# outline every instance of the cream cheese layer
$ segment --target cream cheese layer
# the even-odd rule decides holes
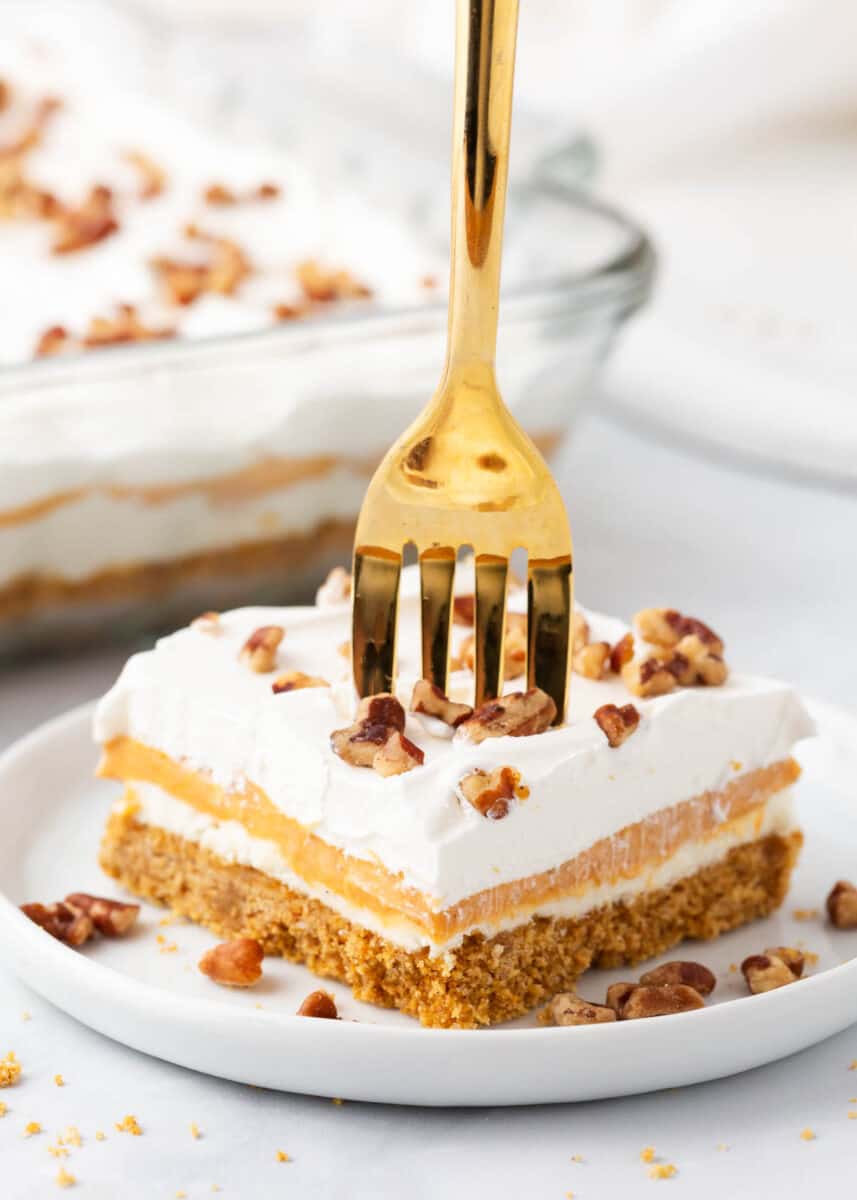
[[[566,725],[532,737],[489,739],[476,746],[435,736],[409,713],[406,733],[425,750],[425,765],[389,779],[345,763],[330,748],[330,733],[352,721],[354,702],[349,665],[339,649],[351,632],[348,604],[325,608],[246,608],[222,614],[217,635],[191,627],[160,640],[154,650],[133,656],[96,711],[95,736],[102,743],[127,735],[210,777],[226,789],[239,790],[249,781],[263,790],[278,809],[347,854],[377,862],[428,897],[437,912],[479,891],[548,870],[656,812],[706,792],[718,792],[739,775],[786,758],[796,741],[813,733],[812,722],[792,687],[775,681],[734,674],[723,687],[684,689],[652,700],[634,700],[643,717],[636,733],[618,749],[611,749],[591,714],[602,704],[632,700],[621,679],[597,682],[573,676]],[[457,782],[470,770],[514,766],[531,793],[502,820],[489,821],[456,795]],[[240,647],[255,628],[270,623],[285,628],[274,671],[297,670],[326,679],[332,686],[273,694],[270,674],[254,674],[239,658]],[[419,670],[419,575],[405,571],[400,608],[399,692],[405,708]],[[628,628],[615,619],[588,612],[593,639],[615,642]],[[453,697],[468,700],[473,676],[456,672],[449,687]],[[512,607],[522,610],[526,599],[520,590],[512,595]],[[523,687],[523,681],[509,681],[508,691]],[[468,631],[455,626],[456,641]]]

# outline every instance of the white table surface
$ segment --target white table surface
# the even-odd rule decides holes
[[[14,1048],[25,1069],[21,1083],[0,1093],[10,1110],[0,1122],[0,1198],[26,1200],[56,1195],[58,1162],[47,1154],[48,1141],[70,1123],[79,1127],[84,1142],[63,1164],[79,1181],[67,1194],[125,1200],[209,1197],[215,1184],[225,1198],[310,1197],[314,1200],[508,1198],[609,1200],[663,1187],[670,1194],[707,1198],[845,1194],[857,1155],[857,1120],[848,1120],[849,1097],[857,1095],[857,1073],[847,1069],[857,1055],[857,1027],[789,1060],[728,1080],[631,1099],[531,1109],[459,1110],[398,1109],[273,1093],[210,1079],[134,1053],[89,1031],[39,999],[0,967],[0,1055]],[[810,692],[845,705],[854,704],[854,596],[857,589],[857,496],[753,475],[662,446],[599,417],[582,427],[560,470],[571,506],[579,596],[589,605],[627,614],[647,604],[670,604],[709,619],[727,637],[731,660],[749,669],[788,676]],[[81,661],[51,662],[0,674],[0,748],[56,713],[105,689],[124,657],[112,651]],[[651,1182],[638,1153],[647,1144],[680,1170],[670,1182]],[[145,1132],[138,1138],[116,1133],[113,1124],[133,1112]],[[22,1129],[34,1119],[48,1132],[24,1139]],[[277,1163],[276,1150],[286,1150],[293,1161]],[[810,1142],[799,1137],[807,1126],[818,1135]],[[190,1134],[191,1121],[203,1132],[197,1141]]]

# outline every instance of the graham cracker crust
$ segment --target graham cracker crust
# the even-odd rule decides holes
[[[577,919],[539,918],[490,938],[478,933],[468,935],[452,954],[431,958],[427,950],[409,951],[349,921],[319,901],[300,894],[254,868],[228,863],[196,844],[120,811],[110,815],[99,858],[104,870],[135,894],[162,904],[223,937],[247,936],[258,939],[268,953],[304,963],[317,974],[348,983],[357,999],[409,1013],[427,1026],[467,1028],[498,1023],[525,1013],[571,985],[588,967],[633,964],[662,953],[686,938],[709,939],[774,911],[783,901],[802,841],[802,834],[770,835],[732,849],[719,861],[664,889],[648,892],[626,903],[610,903]]]

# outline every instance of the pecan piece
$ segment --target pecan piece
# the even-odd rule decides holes
[[[802,977],[806,961],[804,953],[796,947],[782,946],[767,947],[764,951],[765,956],[780,958],[787,965],[795,976]]]
[[[721,686],[728,676],[728,669],[721,655],[712,649],[695,634],[690,634],[681,639],[673,648],[662,652],[659,656],[665,667],[673,674],[680,685],[685,687],[697,685],[712,686]]]
[[[590,635],[590,630],[588,622],[581,613],[574,611],[571,618],[572,632],[572,642],[573,650],[576,651],[588,643]]]
[[[116,307],[115,315],[109,318],[98,316],[93,317],[90,321],[82,341],[83,346],[90,349],[104,346],[169,339],[177,335],[174,327],[149,328],[140,321],[135,307],[127,304],[121,304]]]
[[[681,984],[691,987],[702,996],[708,996],[716,987],[716,978],[712,971],[702,964],[691,961],[672,961],[652,969],[641,976],[639,982],[643,985]]]
[[[667,648],[675,646],[686,636],[695,635],[705,644],[712,653],[722,656],[724,648],[723,641],[710,627],[695,618],[686,616],[674,609],[662,608],[650,608],[638,612],[635,616],[634,621],[644,640],[654,645]]]
[[[618,1015],[621,1020],[640,1019],[674,1014],[704,1008],[704,999],[694,988],[684,984],[641,985],[634,986],[622,1004]]]
[[[640,720],[640,713],[633,704],[627,704],[620,707],[610,703],[601,706],[594,712],[593,717],[606,737],[610,747],[615,748],[619,746],[637,730]]]
[[[556,716],[556,707],[552,698],[540,689],[535,688],[525,692],[510,693],[497,700],[488,701],[475,710],[473,714],[458,727],[455,737],[459,740],[477,744],[488,738],[507,736],[527,736],[540,733],[549,729]]]
[[[608,986],[606,994],[606,1004],[620,1015],[624,1005],[633,990],[640,985],[630,982],[619,982]]]
[[[69,348],[70,335],[67,329],[60,325],[55,325],[46,329],[40,336],[36,345],[35,352],[36,357],[45,357],[54,355]]]
[[[677,681],[675,677],[659,659],[650,655],[646,659],[628,662],[621,670],[623,680],[630,691],[641,698],[648,698],[665,694],[675,689]]]
[[[468,705],[451,701],[437,686],[425,679],[421,679],[415,684],[409,709],[416,714],[423,714],[438,719],[451,728],[455,728],[472,715],[473,709]]]
[[[320,989],[309,994],[303,1001],[297,1011],[297,1015],[309,1017],[328,1019],[338,1019],[338,1014],[336,1005],[333,995]]]
[[[358,707],[355,722],[349,727],[335,731],[331,736],[331,746],[336,754],[351,765],[366,768],[373,766],[375,757],[395,733],[403,734],[405,723],[404,709],[396,697],[388,693],[362,698]]]
[[[198,966],[200,971],[214,982],[223,986],[234,987],[251,987],[261,978],[264,953],[262,946],[256,939],[244,937],[219,944],[207,951],[199,961]]]
[[[315,604],[320,607],[328,607],[348,602],[351,598],[352,592],[352,576],[343,566],[336,566],[330,571],[325,580],[316,593]]]
[[[831,922],[835,928],[844,929],[857,928],[857,888],[851,882],[839,880],[835,885],[828,896],[826,903],[827,911]]]
[[[574,992],[556,994],[547,1007],[544,1014],[544,1023],[559,1026],[571,1026],[586,1025],[617,1021],[617,1015],[613,1008],[585,1001]]]
[[[475,619],[475,597],[473,594],[455,596],[453,600],[453,623],[472,627]]]
[[[314,302],[325,303],[340,299],[367,298],[373,296],[370,288],[356,279],[346,270],[326,270],[315,260],[306,260],[297,265],[296,272],[298,281],[307,299]]]
[[[611,646],[605,642],[590,642],[575,650],[572,660],[573,670],[580,676],[594,680],[601,680],[604,676],[609,664],[611,652]]]
[[[244,662],[256,673],[269,673],[274,668],[277,649],[284,638],[285,631],[281,626],[269,625],[257,628],[246,640],[239,654],[240,660]]]
[[[127,152],[124,156],[127,162],[137,170],[140,176],[139,197],[144,200],[155,198],[163,192],[166,184],[167,172],[151,158],[143,152],[134,150]]]
[[[381,693],[363,698],[358,705],[356,720],[373,725],[380,724],[400,732],[404,731],[406,718],[404,708],[398,699],[390,693]]]
[[[77,947],[83,944],[92,936],[94,929],[93,920],[85,913],[62,901],[47,905],[32,903],[21,905],[21,911],[31,920],[56,939],[70,946]]]
[[[140,904],[128,903],[84,893],[74,893],[66,896],[65,903],[70,907],[86,914],[97,931],[106,937],[117,937],[126,935],[136,922],[140,911]]]
[[[527,649],[527,618],[525,614],[507,612],[504,641],[503,680],[516,679],[525,673]],[[475,636],[471,634],[464,638],[460,645],[458,655],[453,665],[455,669],[474,670],[475,660]]]
[[[220,613],[212,609],[202,613],[191,622],[190,627],[202,633],[210,635],[217,635],[221,632]]]
[[[798,977],[788,964],[776,955],[763,954],[749,956],[741,963],[741,970],[745,978],[749,991],[753,994],[763,993],[796,982]]]
[[[372,768],[383,777],[403,774],[424,763],[424,752],[402,733],[394,730],[383,745],[377,750],[372,761]]]
[[[300,671],[294,670],[285,673],[277,677],[272,683],[272,691],[276,694],[286,693],[292,691],[310,688],[329,687],[329,683],[325,679],[308,675]]]
[[[634,652],[634,639],[632,633],[627,633],[612,646],[610,654],[610,668],[613,673],[619,674],[624,666],[632,660]]]
[[[113,196],[110,189],[102,185],[94,185],[83,203],[79,208],[63,208],[57,218],[56,234],[51,248],[54,254],[64,254],[74,252],[94,245],[117,231],[119,227],[113,204]]]
[[[466,775],[459,781],[458,790],[459,795],[485,817],[491,820],[498,820],[507,816],[515,799],[525,799],[529,794],[529,789],[521,783],[520,773],[512,767],[502,766],[494,769],[490,774],[480,769],[475,769]]]

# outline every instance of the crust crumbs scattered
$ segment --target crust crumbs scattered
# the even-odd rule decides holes
[[[583,1156],[579,1154],[576,1154],[571,1157],[570,1161],[574,1163],[580,1164],[584,1162],[585,1160]]]
[[[811,1128],[807,1127],[800,1132],[800,1138],[805,1141],[811,1141],[816,1139],[816,1134]]]
[[[69,1150],[64,1146],[60,1144],[48,1146],[48,1153],[53,1157],[59,1159],[69,1157]],[[61,1138],[57,1140],[61,1143]]]
[[[0,1118],[4,1117],[8,1111],[8,1107],[4,1102],[0,1102]]]
[[[66,1130],[63,1136],[57,1138],[58,1144],[79,1147],[82,1145],[82,1138],[79,1129],[75,1126],[71,1124]]]
[[[793,910],[792,915],[795,920],[802,921],[811,921],[819,917],[819,910],[814,908],[806,909],[797,908]]]
[[[291,1161],[290,1156],[285,1152],[281,1150],[277,1150],[276,1155],[276,1160],[279,1162],[287,1162]]]
[[[857,1120],[857,1111],[853,1110],[850,1110],[847,1115],[849,1120]]]
[[[9,1051],[5,1057],[0,1060],[0,1087],[6,1087],[11,1086],[18,1082],[21,1074],[21,1066],[16,1057],[14,1051]]]
[[[177,952],[178,948],[176,942],[169,942],[163,934],[157,934],[156,939],[159,946],[160,953],[164,954]]]
[[[196,1122],[191,1122],[190,1129],[191,1135],[193,1139],[198,1140],[202,1136],[202,1132]]]
[[[857,1059],[853,1059],[848,1068],[849,1070],[853,1071],[857,1070]]]
[[[21,1014],[21,1020],[26,1023],[32,1019],[31,1014],[28,1010],[24,1010]]]
[[[62,1188],[66,1188],[74,1186],[76,1183],[76,1177],[62,1167],[60,1167],[55,1179],[58,1186]]]
[[[115,1123],[116,1130],[123,1133],[128,1133],[134,1136],[141,1136],[142,1130],[137,1121],[134,1115],[130,1114],[125,1116],[121,1122]]]
[[[106,1140],[106,1134],[101,1130],[96,1130],[95,1137],[96,1141],[102,1141]]]
[[[648,1171],[648,1178],[655,1180],[663,1180],[672,1178],[678,1173],[678,1169],[674,1164],[668,1163],[664,1163],[651,1166]]]
[[[65,1082],[62,1074],[56,1074],[54,1077],[54,1082],[56,1086],[61,1087],[65,1086]]]
[[[724,1152],[730,1149],[729,1145],[725,1143],[718,1143],[716,1148],[718,1152]]]
[[[184,1190],[178,1190],[175,1194],[176,1200],[186,1200],[187,1194]]]
[[[340,1098],[334,1097],[331,1102],[335,1105],[341,1106],[345,1102]],[[857,1066],[857,1064],[853,1065]]]
[[[22,1136],[29,1137],[38,1134],[42,1132],[42,1128],[39,1122],[35,1121],[30,1121],[25,1127]]]
[[[655,1151],[653,1146],[648,1146],[640,1151],[640,1158],[643,1163],[651,1163],[655,1157]]]

